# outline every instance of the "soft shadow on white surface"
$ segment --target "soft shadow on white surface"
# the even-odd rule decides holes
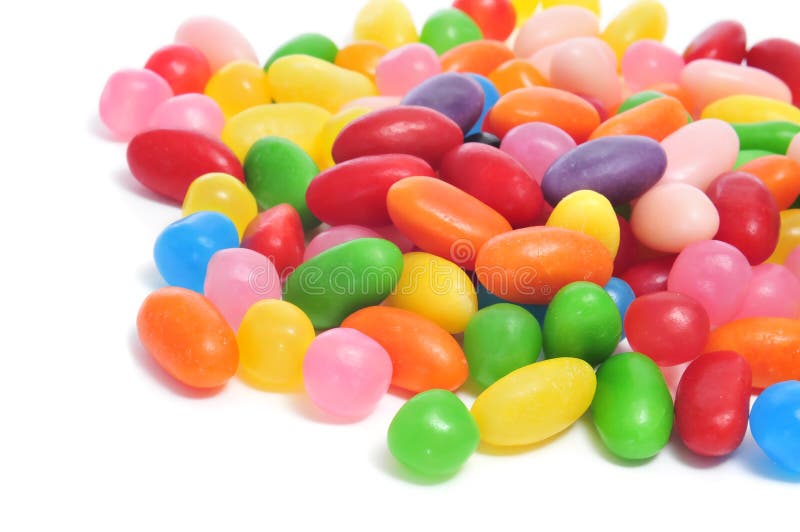
[[[303,393],[296,393],[288,396],[287,404],[295,413],[308,420],[318,424],[337,425],[350,425],[362,421],[359,419],[349,419],[337,417],[326,413],[313,404],[309,397]]]
[[[176,203],[148,189],[138,182],[131,174],[129,170],[121,168],[110,173],[111,180],[123,190],[144,199],[166,206],[177,207]]]
[[[697,455],[688,449],[677,434],[677,429],[673,427],[673,432],[667,447],[661,452],[666,452],[671,455],[674,459],[689,467],[696,469],[712,469],[722,465],[732,458],[735,453],[727,456],[717,457],[710,457]]]
[[[371,462],[381,471],[387,475],[404,482],[425,486],[435,486],[446,482],[462,472],[456,472],[455,474],[441,477],[431,477],[420,475],[405,467],[393,457],[384,443],[376,446],[370,457]]]
[[[117,142],[122,143],[122,141],[112,134],[102,122],[97,114],[92,114],[87,122],[87,129],[92,136],[99,139],[110,142]]]
[[[140,266],[137,271],[137,279],[150,291],[154,291],[160,288],[167,286],[165,282],[158,272],[152,261]]]
[[[603,442],[595,427],[590,415],[586,414],[577,422],[583,424],[591,444],[594,448],[597,454],[609,462],[615,465],[628,468],[637,468],[648,464],[653,461],[654,457],[642,460],[626,460],[619,457],[610,452]]]
[[[750,473],[775,481],[791,484],[800,484],[800,473],[793,473],[782,468],[772,461],[758,446],[749,434],[737,452],[737,461]]]

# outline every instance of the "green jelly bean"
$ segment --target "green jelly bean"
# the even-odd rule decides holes
[[[597,370],[597,388],[591,407],[591,411],[596,429],[607,448],[615,455],[624,459],[639,460],[653,457],[668,443],[673,423],[674,410],[671,396],[661,371],[652,359],[640,353],[624,353],[610,358]]]
[[[734,165],[734,170],[737,169],[753,160],[763,157],[768,156],[775,155],[775,153],[769,151],[763,150],[756,149],[752,150],[741,150]]]
[[[299,54],[312,56],[333,63],[338,53],[338,47],[332,40],[322,34],[314,33],[306,33],[297,36],[284,43],[269,57],[264,66],[265,72],[278,59],[285,56]]]
[[[617,110],[616,114],[620,114],[652,100],[665,97],[666,95],[660,92],[651,90],[646,90],[634,94],[625,99]]]
[[[535,362],[541,350],[542,342],[541,330],[537,320],[532,314],[520,306],[508,303],[500,303],[482,309],[471,318],[464,333],[464,352],[468,362],[470,375],[475,382],[484,387],[488,387],[501,378],[517,369]]]
[[[310,182],[320,171],[309,155],[296,144],[285,138],[269,136],[257,141],[249,150],[244,162],[244,171],[247,185],[261,208],[265,210],[281,203],[287,203],[296,209],[301,218],[305,229],[312,229],[320,224],[306,205],[306,191]]]
[[[545,317],[543,329],[543,345],[546,358],[565,357],[573,357],[582,359],[595,366],[601,363],[611,355],[620,341],[622,330],[622,321],[617,306],[605,290],[594,283],[580,281],[569,284],[559,290],[548,307]]]
[[[483,39],[481,31],[474,21],[464,12],[454,8],[438,10],[428,18],[423,27],[420,38],[420,42],[431,47],[440,55],[457,46],[469,42]]]
[[[284,299],[302,309],[308,316],[316,329],[327,329],[338,326],[348,315],[364,307],[380,304],[395,289],[403,266],[403,256],[397,246],[387,240],[375,238],[361,238],[332,247],[300,265],[287,279],[284,289]]]
[[[740,150],[763,150],[774,154],[785,155],[794,136],[800,133],[800,125],[784,121],[766,121],[751,123],[737,123],[731,124],[736,131],[740,141]]]
[[[420,393],[412,398],[402,406],[393,419],[389,427],[387,441],[390,452],[400,463],[418,474],[430,477],[443,477],[452,475],[458,471],[478,447],[480,438],[478,426],[466,407],[457,396],[446,390],[434,389]]]

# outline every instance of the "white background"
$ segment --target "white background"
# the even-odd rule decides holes
[[[167,378],[138,346],[134,326],[138,306],[147,293],[162,284],[151,261],[152,242],[162,227],[179,216],[178,208],[155,201],[127,173],[124,145],[108,141],[96,116],[97,101],[106,77],[117,68],[142,66],[152,50],[170,42],[177,24],[190,15],[215,14],[243,29],[263,59],[280,43],[301,31],[321,31],[344,43],[361,0],[138,1],[134,2],[17,2],[0,7],[2,186],[2,342],[0,352],[0,530],[160,530],[415,529],[434,528],[549,530],[585,526],[633,530],[698,528],[701,523],[718,529],[778,525],[797,531],[800,484],[777,470],[748,439],[727,461],[694,459],[674,441],[655,459],[640,465],[621,464],[602,449],[587,418],[549,444],[507,456],[478,453],[451,481],[433,486],[412,482],[385,450],[385,429],[403,400],[388,395],[371,418],[354,425],[327,424],[304,398],[260,393],[235,380],[212,398],[189,391]],[[754,39],[777,36],[800,38],[795,0],[750,2],[666,0],[672,18],[667,41],[681,50],[694,34],[722,16],[742,19]],[[446,0],[409,0],[418,25]],[[626,2],[604,1],[604,22]]]

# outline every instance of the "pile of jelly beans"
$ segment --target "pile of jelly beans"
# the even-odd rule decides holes
[[[665,8],[657,0],[637,0],[601,29],[597,0],[459,0],[429,16],[419,32],[400,0],[368,0],[354,21],[354,41],[341,48],[322,34],[301,34],[278,47],[263,64],[238,30],[214,18],[190,18],[178,28],[174,43],[155,52],[142,67],[112,74],[100,97],[100,117],[114,135],[127,142],[129,171],[146,188],[182,206],[182,217],[164,229],[155,241],[154,263],[167,285],[145,299],[136,320],[140,342],[167,373],[190,387],[218,389],[235,375],[260,391],[305,393],[318,408],[334,418],[355,421],[368,416],[391,388],[413,394],[388,425],[388,449],[398,461],[420,474],[439,477],[455,474],[480,445],[523,446],[550,439],[588,413],[607,450],[628,461],[654,457],[677,430],[676,443],[702,456],[725,456],[740,446],[748,426],[758,446],[781,467],[800,474],[800,45],[772,38],[749,46],[743,25],[729,20],[711,25],[680,54],[661,44],[668,23]],[[455,392],[469,379],[480,392],[469,410]],[[683,376],[671,389],[661,369],[678,366]]]

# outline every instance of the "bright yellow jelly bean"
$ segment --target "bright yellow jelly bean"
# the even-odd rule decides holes
[[[240,113],[227,120],[220,138],[242,162],[253,143],[266,136],[276,136],[286,138],[294,142],[310,155],[314,153],[315,141],[331,114],[320,106],[304,103],[285,103],[281,104],[267,104],[254,107]]]
[[[716,118],[731,123],[749,123],[769,121],[785,121],[800,124],[800,109],[788,103],[764,97],[749,95],[734,95],[716,101],[705,108],[702,113],[702,118]]]
[[[638,0],[622,11],[611,21],[600,37],[612,47],[620,60],[629,46],[638,40],[649,39],[660,41],[664,38],[667,28],[667,12],[661,3],[656,0]]]
[[[541,2],[541,0],[512,0],[512,4],[517,14],[517,20],[516,25],[518,27],[525,23],[532,15]]]
[[[404,4],[398,0],[370,0],[359,13],[355,21],[354,36],[356,40],[374,41],[382,44],[391,49],[418,41],[419,37],[411,14]]]
[[[775,250],[767,262],[772,263],[783,264],[786,260],[789,254],[798,246],[800,246],[800,209],[789,209],[780,212],[780,229],[778,242]]]
[[[559,227],[574,230],[594,237],[604,245],[614,258],[618,250],[620,239],[620,230],[618,220],[613,207],[606,197],[594,191],[588,190],[579,190],[566,196],[556,205],[547,222],[546,226]]]
[[[549,438],[568,428],[584,414],[591,404],[596,388],[595,370],[586,362],[576,358],[564,357],[546,360],[523,367],[510,373],[493,384],[478,396],[472,407],[471,412],[479,427],[482,441],[492,445],[501,446],[529,445]]]
[[[261,67],[248,61],[236,61],[226,65],[214,74],[209,80],[205,88],[205,94],[215,100],[219,105],[226,117],[232,116],[246,109],[271,102],[271,95],[267,76]]]
[[[184,217],[200,211],[215,211],[226,215],[235,225],[241,238],[247,226],[258,215],[258,208],[255,198],[244,183],[231,175],[223,173],[209,173],[195,179],[191,184],[188,189],[183,202],[182,213]]]
[[[332,146],[342,129],[354,120],[370,112],[371,109],[364,107],[353,107],[342,111],[331,117],[324,125],[316,140],[313,156],[315,162],[321,171],[332,167],[336,164],[332,156]]]
[[[600,4],[599,0],[541,0],[542,8],[547,9],[552,7],[566,5],[582,7],[593,12],[599,16],[600,14]]]
[[[302,364],[307,349],[315,336],[314,328],[309,318],[297,306],[284,301],[267,299],[255,303],[246,313],[238,330],[237,339],[239,350],[239,374],[245,381],[258,388],[273,391],[293,391],[301,388],[303,380],[302,375]]]

